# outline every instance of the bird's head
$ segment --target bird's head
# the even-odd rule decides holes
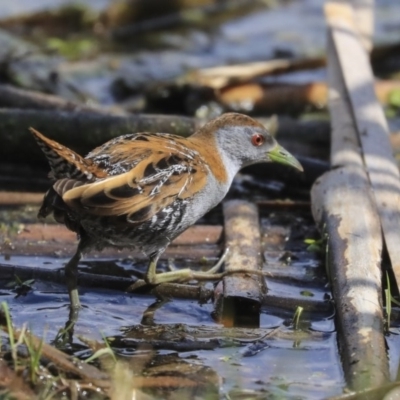
[[[274,162],[290,166],[299,170],[304,171],[297,159],[281,146],[277,142],[274,138],[263,125],[251,118],[245,115],[236,113],[226,113],[203,126],[195,135],[200,136],[206,141],[215,141],[218,150],[226,165],[230,165],[232,169],[236,168],[236,172],[246,166],[253,164],[265,162]]]

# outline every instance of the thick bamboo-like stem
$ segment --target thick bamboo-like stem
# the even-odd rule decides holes
[[[43,155],[39,147],[35,145],[28,128],[33,127],[47,136],[73,149],[83,155],[112,138],[126,134],[140,132],[157,132],[178,134],[184,136],[188,136],[194,132],[196,128],[194,119],[180,116],[150,115],[139,114],[128,116],[122,116],[99,114],[91,112],[73,112],[49,110],[0,109],[0,129],[1,135],[0,156],[1,162],[36,162],[45,164]]]
[[[236,200],[224,202],[225,238],[225,244],[229,251],[225,263],[225,271],[231,272],[244,269],[248,270],[248,274],[244,273],[224,276],[222,283],[218,285],[215,292],[216,310],[216,315],[225,326],[244,326],[259,327],[261,305],[265,291],[265,283],[262,277],[251,272],[260,272],[262,267],[261,252],[261,237],[259,223],[259,218],[257,206],[246,201]]]
[[[96,106],[88,106],[74,101],[68,100],[56,95],[42,93],[37,91],[27,90],[11,86],[13,85],[0,84],[0,107],[8,108],[27,109],[67,111],[72,112],[84,112],[105,115],[128,115],[128,113],[123,110],[117,108]]]
[[[253,112],[281,112],[281,110],[289,110],[292,112],[298,112],[311,107],[317,109],[326,108],[328,99],[328,89],[325,82],[315,82],[303,84],[268,84],[252,82],[250,83],[237,84],[225,87],[216,93],[216,97],[227,109],[232,108],[238,111],[247,110],[250,104]],[[377,97],[382,104],[388,104],[391,92],[400,88],[400,82],[396,80],[378,80],[374,82],[374,89]]]
[[[373,192],[376,205],[380,220],[385,241],[392,267],[400,293],[400,233],[399,229],[400,223],[400,173],[393,152],[389,138],[389,132],[387,122],[382,108],[377,101],[373,88],[373,75],[368,60],[368,55],[361,44],[354,26],[352,11],[349,7],[331,5],[327,10],[335,46],[341,68],[357,130],[359,142],[362,148],[363,159]]]
[[[312,206],[313,214],[327,240],[328,255],[327,259],[328,274],[331,280],[337,311],[338,337],[346,379],[351,389],[358,390],[379,386],[389,379],[389,369],[383,333],[384,325],[381,294],[382,290],[382,279],[380,266],[382,249],[381,223],[371,188],[370,179],[364,166],[364,161],[367,156],[366,148],[361,149],[359,143],[359,134],[363,135],[364,131],[356,131],[359,127],[358,116],[366,103],[360,98],[353,102],[349,99],[358,88],[353,87],[358,78],[353,73],[362,75],[369,66],[366,62],[367,57],[353,25],[346,25],[352,17],[352,9],[347,5],[334,2],[329,2],[325,10],[329,26],[328,47],[329,106],[331,114],[332,128],[331,151],[331,164],[335,169],[325,174],[317,180],[312,189]],[[370,99],[374,108],[379,107],[375,98]],[[372,81],[365,82],[373,93]],[[388,160],[383,157],[381,161],[383,166]],[[353,55],[363,53],[362,59]],[[350,69],[349,63],[355,64]]]
[[[60,256],[68,257],[72,254],[76,245],[76,234],[68,230],[63,226],[50,224],[46,225],[37,223],[39,224],[27,224],[21,225],[20,231],[14,230],[7,235],[12,247],[2,240],[0,244],[0,249],[2,253],[9,256],[16,255],[54,255],[55,251]],[[214,258],[218,256],[220,252],[220,247],[219,243],[222,233],[222,226],[200,225],[195,225],[188,229],[175,239],[165,252],[162,258],[175,257],[196,258],[209,257]],[[133,252],[129,249],[121,249],[110,247],[105,249],[100,253],[93,250],[89,256],[100,254],[104,257],[127,257],[133,255],[139,259],[148,259],[140,252]],[[5,234],[0,234],[0,239],[3,235],[3,240]]]

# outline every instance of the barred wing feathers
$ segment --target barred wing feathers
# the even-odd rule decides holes
[[[154,215],[171,204],[178,199],[188,199],[205,187],[207,179],[207,170],[203,161],[197,153],[186,154],[182,151],[177,152],[175,147],[168,152],[164,150],[153,151],[151,157],[145,158],[136,153],[136,159],[141,160],[127,172],[95,182],[72,188],[60,194],[67,205],[76,211],[101,216],[126,216],[127,221],[133,223],[139,223],[150,219]]]

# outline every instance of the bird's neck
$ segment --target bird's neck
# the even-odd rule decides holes
[[[191,143],[193,148],[199,153],[204,160],[211,168],[211,170],[218,182],[224,185],[230,185],[234,177],[240,168],[237,166],[227,157],[223,153],[218,151],[218,145],[216,142],[214,137],[209,137],[207,141],[202,138],[195,135],[188,138]]]

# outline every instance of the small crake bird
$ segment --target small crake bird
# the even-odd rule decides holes
[[[127,134],[111,140],[93,150],[84,158],[68,148],[57,143],[31,128],[32,133],[48,159],[51,169],[50,178],[55,181],[45,196],[38,217],[45,217],[52,213],[57,221],[78,234],[79,240],[77,251],[65,267],[65,274],[72,310],[80,307],[77,285],[77,267],[83,253],[93,248],[101,249],[107,246],[135,248],[144,252],[151,259],[144,280],[151,285],[165,282],[212,279],[216,268],[203,273],[185,269],[156,274],[157,261],[171,241],[195,222],[224,198],[237,172],[243,167],[251,164],[267,162],[278,162],[302,170],[300,163],[288,152],[280,146],[262,125],[251,118],[241,114],[227,113],[209,122],[188,138],[163,133],[153,134],[147,133]]]

